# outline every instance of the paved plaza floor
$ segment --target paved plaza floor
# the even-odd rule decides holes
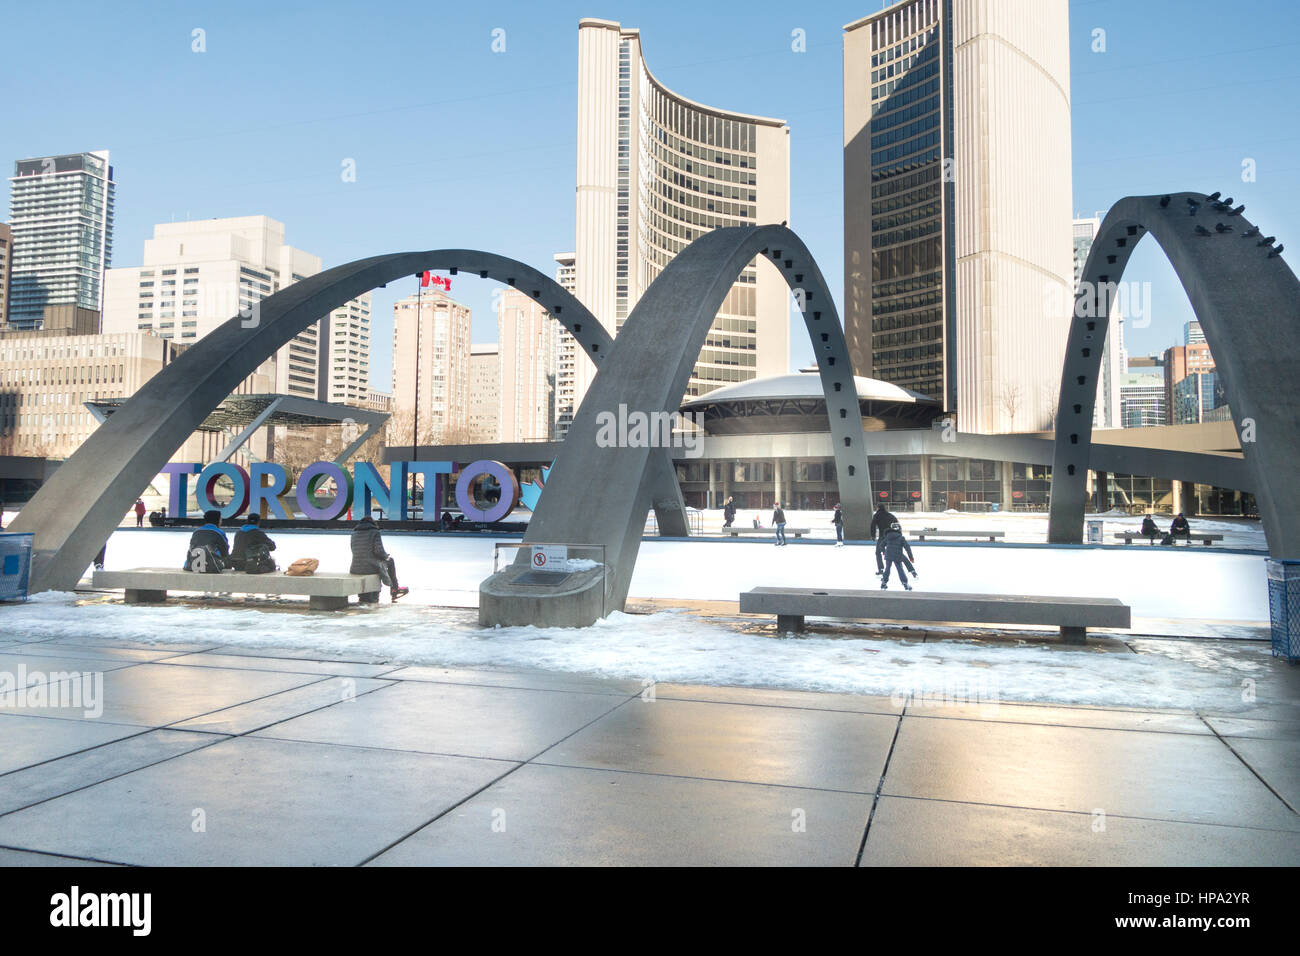
[[[185,643],[170,645],[59,639],[0,642],[0,672],[103,674],[102,714],[15,699],[0,707],[0,865],[113,864],[177,865],[702,864],[838,865],[1011,864],[1300,865],[1300,670],[1279,662],[1268,692],[1244,712],[1162,711],[986,702],[947,704],[872,696],[621,681],[547,671],[463,670],[398,664],[362,656],[325,660],[300,652]]]

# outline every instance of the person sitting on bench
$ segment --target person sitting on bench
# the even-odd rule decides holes
[[[235,535],[231,558],[234,568],[241,572],[259,574],[275,572],[277,567],[269,552],[276,550],[275,542],[260,528],[260,515],[255,513],[249,515],[245,523]]]
[[[230,557],[229,546],[225,535],[220,529],[220,511],[213,509],[204,512],[205,524],[193,533],[190,540],[184,570],[202,573],[219,573],[230,565]]]
[[[1144,516],[1140,531],[1141,535],[1147,537],[1152,544],[1160,535],[1158,528],[1151,515],[1148,514]]]
[[[348,573],[366,575],[375,574],[390,587],[390,600],[395,601],[408,593],[409,589],[398,585],[394,560],[384,549],[381,535],[374,520],[369,515],[355,525],[351,538],[352,562]],[[378,603],[379,591],[362,593],[359,598],[361,603]]]
[[[1187,538],[1190,534],[1190,525],[1182,512],[1176,515],[1171,524],[1169,533],[1176,538]]]

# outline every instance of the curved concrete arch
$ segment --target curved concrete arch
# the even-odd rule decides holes
[[[34,532],[32,590],[71,589],[135,499],[212,410],[267,358],[313,323],[347,301],[387,282],[433,269],[472,274],[510,284],[540,303],[572,333],[584,352],[599,364],[611,350],[612,337],[584,306],[553,279],[515,259],[475,250],[450,249],[382,255],[341,265],[302,280],[261,301],[255,319],[233,318],[195,344],[148,382],[59,467],[13,522],[13,530]],[[664,453],[651,463],[650,480],[663,509],[660,526],[685,535],[686,522],[670,459]]]
[[[613,446],[602,440],[602,418],[629,412],[652,414],[676,411],[709,330],[724,299],[747,264],[759,254],[770,259],[798,297],[814,347],[830,419],[847,538],[867,539],[872,508],[865,440],[847,345],[829,290],[809,250],[788,227],[770,226],[720,228],[703,235],[675,256],[641,298],[619,333],[617,348],[600,368],[569,430],[565,450],[548,477],[547,487],[524,537],[525,542],[604,546],[604,573],[581,584],[581,595],[571,591],[541,597],[534,586],[513,584],[527,565],[515,564],[486,580],[480,588],[480,622],[486,624],[584,624],[624,606],[652,494],[646,480],[649,448]]]
[[[1105,217],[1091,250],[1077,290],[1063,371],[1056,425],[1049,519],[1049,542],[1081,543],[1086,502],[1085,484],[1091,453],[1093,407],[1109,316],[1107,294],[1122,277],[1134,247],[1148,232],[1156,238],[1178,275],[1212,350],[1241,441],[1272,556],[1300,560],[1300,521],[1295,480],[1300,471],[1300,389],[1295,388],[1295,358],[1300,352],[1300,280],[1240,213],[1199,193],[1179,193],[1168,196],[1128,197],[1117,202]]]

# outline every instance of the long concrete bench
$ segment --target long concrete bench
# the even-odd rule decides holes
[[[1131,609],[1117,599],[1029,595],[1005,595],[767,587],[760,587],[740,594],[740,612],[776,615],[779,631],[802,631],[806,615],[867,620],[1038,625],[1059,626],[1062,640],[1067,643],[1084,643],[1087,627],[1131,627]]]
[[[164,602],[170,590],[213,594],[237,593],[246,594],[306,595],[309,599],[308,606],[314,610],[335,610],[347,607],[349,596],[381,591],[382,585],[379,576],[330,573],[299,576],[290,576],[283,573],[253,574],[231,571],[209,574],[162,568],[142,568],[122,571],[96,570],[93,575],[93,585],[98,588],[125,590],[125,602],[129,604]]]
[[[721,534],[735,537],[742,535],[758,535],[774,537],[776,533],[775,527],[765,528],[738,528],[734,527],[728,528],[724,527],[720,530]],[[794,528],[787,526],[784,533],[788,536],[799,538],[811,532],[809,528]]]
[[[911,533],[912,540],[923,541],[926,537],[939,538],[976,538],[994,541],[1005,536],[1005,532],[992,530],[951,530],[923,529]]]
[[[1225,536],[1221,534],[1199,533],[1194,532],[1187,535],[1181,535],[1175,536],[1175,544],[1179,541],[1188,541],[1189,547],[1192,540],[1201,541],[1206,547],[1211,546],[1213,542],[1223,540]],[[1113,533],[1115,538],[1123,538],[1126,545],[1130,545],[1135,538],[1148,538],[1153,545],[1163,538],[1165,532],[1161,532],[1153,536],[1143,534],[1139,531],[1122,531]]]

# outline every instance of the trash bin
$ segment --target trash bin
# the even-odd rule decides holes
[[[0,601],[25,600],[28,596],[29,580],[33,533],[0,533]]]
[[[1268,558],[1267,563],[1267,572],[1272,652],[1275,657],[1285,657],[1291,664],[1300,661],[1300,561]]]
[[[1103,531],[1104,521],[1096,519],[1088,519],[1086,522],[1086,543],[1091,544],[1100,544],[1104,543],[1104,536]]]

